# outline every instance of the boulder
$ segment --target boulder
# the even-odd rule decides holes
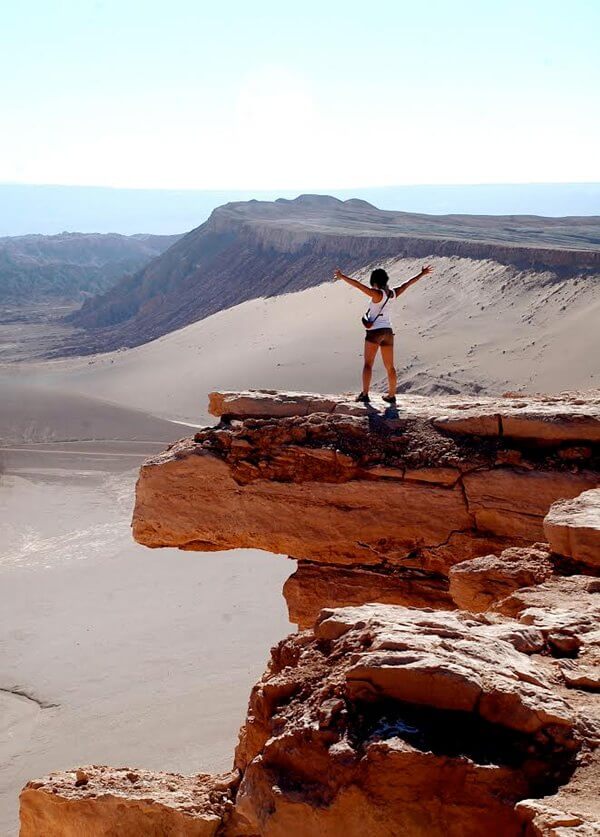
[[[544,544],[537,544],[530,548],[517,547],[505,549],[500,555],[488,555],[461,562],[451,568],[449,574],[449,590],[454,603],[461,609],[474,612],[486,611],[496,602],[504,598],[517,589],[541,583],[553,575],[554,570],[548,550]]]
[[[553,552],[569,558],[574,561],[600,570],[600,487],[585,491],[575,498],[560,500],[552,504],[544,520],[543,526],[545,535]]]

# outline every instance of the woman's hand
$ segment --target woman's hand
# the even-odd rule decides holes
[[[433,270],[433,269],[432,265],[428,264],[423,266],[421,271],[421,275],[424,276],[430,274]]]
[[[340,269],[335,269],[333,279],[334,281],[342,279],[344,275]]]

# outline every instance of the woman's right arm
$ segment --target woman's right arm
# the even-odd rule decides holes
[[[378,302],[382,296],[382,292],[377,289],[371,288],[356,280],[343,274],[339,269],[336,269],[334,273],[334,280],[341,280],[361,291],[367,295],[373,300]]]

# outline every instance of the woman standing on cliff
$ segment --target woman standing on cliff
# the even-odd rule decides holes
[[[390,404],[396,404],[397,373],[394,364],[394,334],[391,323],[389,307],[390,303],[402,294],[412,285],[433,271],[432,265],[425,265],[418,274],[396,288],[389,289],[389,277],[385,269],[379,268],[372,271],[370,279],[370,287],[359,281],[345,275],[337,268],[334,274],[334,280],[342,280],[369,296],[371,301],[362,322],[366,330],[364,348],[364,362],[362,376],[362,390],[355,400],[368,404],[373,364],[379,348],[388,378],[388,394],[383,396],[383,400]]]

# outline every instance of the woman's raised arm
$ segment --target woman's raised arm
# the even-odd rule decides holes
[[[367,286],[359,281],[345,275],[337,268],[334,273],[334,281],[341,280],[361,291],[370,297],[373,301],[378,302],[382,299],[383,293],[381,290]]]
[[[393,289],[396,297],[400,296],[403,293],[411,286],[421,279],[422,277],[431,273],[434,268],[430,265],[424,265],[421,271],[410,279],[401,285]]]

